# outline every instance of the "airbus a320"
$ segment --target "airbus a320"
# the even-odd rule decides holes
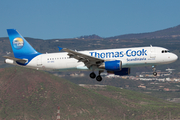
[[[4,56],[5,60],[5,63],[21,66],[29,68],[33,68],[39,70],[68,69],[91,70],[90,76],[89,74],[90,78],[95,79],[95,77],[97,81],[102,81],[101,72],[105,71],[108,73],[112,73],[116,75],[120,75],[121,76],[130,74],[130,68],[136,66],[154,66],[153,71],[153,75],[156,76],[157,74],[155,67],[156,65],[163,64],[168,64],[173,62],[177,60],[179,58],[176,54],[169,52],[169,50],[165,48],[161,47],[155,47],[153,46],[145,47],[123,48],[115,49],[91,50],[83,51],[75,51],[67,48],[63,48],[59,47],[59,49],[64,51],[65,52],[53,53],[47,53],[43,54],[36,51],[15,29],[7,29],[7,31],[11,45],[14,55],[14,57],[6,56]],[[95,74],[96,69],[98,71],[98,75]]]

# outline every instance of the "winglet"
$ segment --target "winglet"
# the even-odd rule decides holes
[[[60,52],[62,49],[64,49],[58,46]]]

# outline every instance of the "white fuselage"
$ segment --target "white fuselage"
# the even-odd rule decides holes
[[[77,51],[84,54],[102,59],[106,60],[104,61],[118,60],[122,61],[122,68],[124,68],[136,66],[149,65],[166,64],[171,63],[177,60],[178,57],[175,54],[168,52],[168,50],[164,48],[160,47],[136,47],[132,48],[112,49],[96,50],[90,51]],[[41,70],[64,69],[88,69],[84,64],[83,62],[77,62],[79,61],[71,57],[70,59],[66,52],[62,52],[60,53],[53,53],[41,54],[33,58],[25,67],[38,69]],[[19,65],[17,63],[11,60],[8,60],[12,62],[5,62],[7,63]],[[6,61],[8,61],[7,58]]]

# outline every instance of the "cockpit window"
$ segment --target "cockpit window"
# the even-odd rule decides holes
[[[167,50],[162,50],[162,53],[169,53],[171,51]]]

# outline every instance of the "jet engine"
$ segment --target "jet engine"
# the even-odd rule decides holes
[[[108,71],[120,71],[122,68],[122,61],[118,60],[114,60],[116,61],[106,61],[98,67],[101,69],[104,69]]]
[[[119,71],[107,71],[107,73],[109,73],[121,76],[125,75],[129,75],[130,73],[130,68],[123,68]]]

